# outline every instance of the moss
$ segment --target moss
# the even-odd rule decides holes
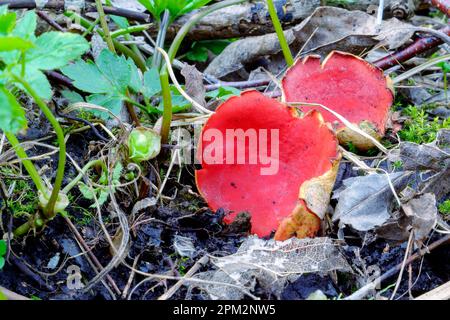
[[[450,119],[441,120],[438,116],[430,120],[426,110],[431,108],[434,106],[427,106],[426,108],[422,108],[418,109],[417,107],[410,106],[404,109],[403,113],[410,118],[405,122],[403,129],[399,131],[399,135],[402,140],[407,141],[418,143],[418,144],[429,143],[435,140],[437,132],[441,129],[446,128],[450,128]]]
[[[445,215],[450,215],[450,200],[446,200],[438,206],[440,212]]]

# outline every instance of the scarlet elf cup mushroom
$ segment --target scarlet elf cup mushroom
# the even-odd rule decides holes
[[[321,62],[320,56],[312,55],[299,60],[288,70],[282,82],[283,100],[287,102],[297,102],[321,104],[336,112],[375,138],[380,139],[384,134],[390,108],[394,99],[392,83],[389,77],[384,76],[382,70],[372,65],[368,62],[351,54],[337,51],[333,51]],[[350,142],[357,148],[365,151],[374,145],[370,140],[348,128],[331,113],[317,106],[300,106],[302,111],[318,110],[322,113],[324,120],[334,125],[338,138],[343,145]]]
[[[336,176],[340,156],[336,137],[324,121],[320,113],[314,110],[300,117],[295,108],[291,108],[256,91],[248,91],[237,97],[232,97],[222,104],[208,120],[203,128],[197,155],[203,168],[196,171],[196,180],[199,191],[214,211],[223,208],[228,214],[224,221],[230,223],[239,212],[247,212],[251,215],[252,233],[262,236],[268,236],[275,230],[275,239],[284,240],[293,236],[302,237],[313,237],[320,228],[320,222],[325,213]]]

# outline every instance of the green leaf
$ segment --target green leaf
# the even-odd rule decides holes
[[[95,94],[87,97],[87,102],[101,106],[111,111],[115,115],[119,115],[122,108],[122,97],[118,96],[112,96],[100,94]],[[89,111],[103,119],[107,119],[111,117],[108,113],[102,111],[94,110],[89,110]]]
[[[180,16],[192,11],[200,8],[204,6],[208,3],[212,1],[213,0],[172,0],[170,1],[169,2],[169,9],[173,18],[174,19],[175,19]]]
[[[99,69],[106,78],[109,79],[118,90],[120,92],[124,94],[129,84],[131,79],[131,73],[129,65],[125,57],[116,55],[109,50],[105,49],[100,54],[96,60],[96,63]]]
[[[100,72],[99,68],[95,64],[90,61],[86,62],[82,60],[78,60],[78,61],[65,67],[61,68],[62,73],[73,80],[73,85],[80,90],[90,93],[105,93],[114,91],[112,83]]]
[[[114,15],[110,15],[110,17],[116,24],[119,28],[124,29],[128,28],[130,25],[127,19],[124,17]]]
[[[136,65],[132,59],[128,57],[127,62],[128,63],[130,70],[130,80],[129,87],[136,93],[140,92],[140,91],[142,87],[142,82],[140,74],[138,69]]]
[[[120,181],[120,178],[123,170],[123,166],[121,162],[118,162],[115,167],[113,171],[112,181],[116,184]]]
[[[102,206],[108,199],[109,195],[109,191],[103,190],[101,191],[100,192],[98,197],[97,200],[100,206]],[[96,204],[94,204],[90,207],[93,208],[97,207],[96,206]]]
[[[186,53],[186,58],[192,61],[206,62],[208,57],[208,51],[210,51],[214,54],[217,55],[221,53],[232,41],[228,40],[206,40],[202,41],[194,42],[190,50]]]
[[[208,51],[205,47],[197,45],[194,44],[190,51],[187,52],[186,57],[189,60],[199,62],[206,62],[208,58]]]
[[[154,18],[159,21],[163,12],[168,9],[170,13],[171,21],[173,21],[178,17],[196,9],[200,8],[213,0],[139,0],[140,3],[145,6],[147,10],[151,13]]]
[[[78,93],[70,90],[62,90],[61,93],[63,97],[69,101],[69,103],[74,104],[74,103],[85,102],[84,98]]]
[[[0,128],[2,131],[16,133],[22,129],[26,128],[27,122],[25,117],[25,113],[23,109],[16,99],[4,86],[0,86]],[[1,251],[1,241],[0,243],[0,253]]]
[[[10,36],[4,37],[0,36],[0,51],[12,51],[17,50],[24,51],[29,49],[33,47],[33,43],[31,42],[18,37],[14,37]]]
[[[5,259],[2,257],[0,257],[0,270],[3,269],[3,268],[5,264]],[[0,292],[0,300],[7,300],[5,296],[3,295],[1,291]]]
[[[5,35],[6,35],[12,32],[15,26],[16,22],[16,13],[14,12],[8,12],[1,15],[0,16],[0,34]]]
[[[30,86],[37,92],[40,97],[46,100],[50,100],[53,94],[51,86],[46,76],[40,71],[36,69],[32,68],[25,68],[25,78]],[[13,72],[17,75],[21,75],[21,66],[19,65],[13,68]],[[23,89],[21,85],[17,85],[22,91]]]
[[[18,21],[16,26],[12,33],[15,36],[30,40],[35,41],[36,37],[35,36],[35,32],[37,25],[37,17],[35,11],[31,10],[32,11],[29,11]]]
[[[172,95],[172,112],[175,113],[183,112],[189,110],[192,106],[190,102],[183,97],[179,92],[176,87],[172,85],[170,88]],[[161,102],[158,108],[162,113],[164,107],[163,102]]]
[[[7,245],[5,240],[0,240],[0,256],[4,256],[6,254],[7,250]]]
[[[29,50],[27,57],[27,65],[31,68],[35,68],[41,70],[51,70],[60,68],[68,64],[69,62],[77,59],[89,49],[89,44],[82,36],[70,33],[54,32],[49,32],[43,34],[36,39],[35,48]]]
[[[241,91],[240,90],[233,87],[229,87],[225,86],[224,87],[220,87],[219,89],[211,91],[207,93],[206,92],[206,97],[213,99],[219,99],[224,101],[233,96],[237,96],[240,95]]]
[[[79,182],[78,186],[80,191],[84,198],[88,200],[92,200],[94,199],[95,189],[91,190],[87,185],[82,182]]]
[[[156,20],[160,21],[161,15],[163,11],[167,8],[168,2],[171,0],[139,0],[139,1],[152,15]]]
[[[159,77],[159,73],[157,69],[153,68],[144,73],[144,86],[143,86],[141,91],[143,95],[147,98],[151,98],[152,97],[161,91],[161,85]]]

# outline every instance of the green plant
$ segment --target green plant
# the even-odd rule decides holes
[[[76,59],[89,49],[89,45],[83,37],[74,34],[57,32],[48,32],[36,37],[35,32],[37,21],[35,11],[29,11],[18,22],[15,12],[8,12],[6,5],[0,8],[0,39],[2,51],[0,51],[0,127],[17,154],[38,190],[39,200],[43,213],[43,220],[50,220],[67,205],[67,199],[60,191],[64,175],[64,168],[66,160],[64,133],[56,118],[43,100],[51,98],[52,93],[51,87],[43,71],[61,68],[70,61]],[[23,91],[31,97],[51,124],[55,131],[59,147],[58,167],[55,180],[52,188],[48,189],[17,139],[16,134],[20,131],[26,129],[27,123],[25,112],[13,93],[19,92],[17,90]]]
[[[108,178],[108,170],[103,170],[103,171],[95,187],[90,187],[82,182],[78,182],[78,186],[80,191],[84,198],[88,200],[93,200],[97,199],[97,203],[101,206],[108,200],[110,189],[110,184]],[[115,191],[115,186],[120,184],[120,179],[123,170],[123,166],[119,161],[114,168],[111,177],[112,191]],[[96,207],[96,203],[91,205],[91,209]]]
[[[288,66],[292,66],[294,63],[294,59],[291,52],[283,31],[281,24],[279,20],[277,12],[273,2],[273,0],[267,0],[268,10],[278,38],[285,60]]]
[[[440,204],[438,208],[441,213],[446,215],[450,215],[450,200],[446,200]]]
[[[396,160],[398,161],[394,161],[392,164],[393,168],[399,170],[402,168],[403,164],[404,163],[400,160]]]
[[[208,58],[208,52],[211,52],[216,55],[220,54],[232,41],[228,40],[206,40],[202,41],[197,41],[193,43],[189,51],[185,54],[186,59],[193,61],[200,62],[206,62]]]
[[[448,89],[448,85],[447,76],[448,72],[450,72],[450,63],[446,62],[441,62],[437,64],[441,69],[443,73],[444,91],[445,95],[445,99],[447,102],[448,98],[448,92],[447,94]]]
[[[28,217],[35,213],[38,205],[38,199],[36,199],[36,194],[32,187],[26,180],[21,180],[5,178],[4,180],[6,187],[11,188],[15,182],[15,184],[13,193],[10,200],[8,204],[15,218],[19,218],[24,216]],[[7,175],[13,173],[13,171],[6,168],[2,169],[2,173]]]
[[[156,69],[150,69],[141,77],[137,67],[132,59],[117,55],[106,49],[100,53],[95,62],[80,60],[61,69],[66,76],[73,80],[73,84],[77,89],[90,94],[86,99],[87,102],[102,106],[109,110],[114,115],[118,115],[122,107],[122,101],[128,102],[146,112],[151,112],[152,107],[148,105],[142,105],[128,96],[129,91],[142,94],[145,99],[150,99],[161,91],[158,72]],[[79,99],[83,100],[82,96],[74,96],[72,92],[66,92],[62,93],[72,101]],[[91,111],[96,115],[102,118],[109,118],[110,114],[102,111]]]
[[[144,127],[140,127],[133,130],[130,134],[128,140],[128,147],[130,154],[130,159],[133,161],[138,163],[143,161],[147,161],[156,157],[160,153],[161,147],[161,138],[158,133],[150,129]]]
[[[0,270],[3,269],[3,268],[5,264],[5,260],[4,256],[6,255],[7,250],[7,246],[6,241],[2,240],[0,240]]]
[[[200,19],[213,12],[226,7],[244,2],[246,0],[226,0],[212,5],[196,13],[180,28],[169,49],[168,54],[170,61],[173,61],[184,39],[189,31]],[[160,81],[162,90],[163,106],[163,118],[161,130],[161,136],[163,144],[167,143],[172,119],[172,110],[173,106],[167,66],[163,65],[160,70]],[[150,5],[147,9],[152,12],[157,21],[161,21],[160,28],[156,44],[158,49],[164,46],[165,35],[167,28],[171,21],[170,16],[174,19],[173,15],[170,11],[171,2],[175,3],[179,0],[153,1],[139,0],[145,5]],[[180,1],[180,5],[184,3],[186,5],[183,10],[179,11],[178,14],[185,13],[200,7],[210,1],[192,0],[185,1]],[[156,53],[153,57],[153,66],[159,66],[160,53]],[[162,19],[157,13],[161,14],[161,11],[154,11],[155,7],[161,8],[164,7],[164,15]],[[155,3],[162,4],[161,6],[156,6]]]
[[[125,101],[139,108],[148,114],[161,114],[163,109],[162,106],[155,107],[150,104],[150,99],[161,93],[161,87],[158,70],[154,68],[150,69],[141,75],[136,65],[132,59],[117,55],[106,49],[100,53],[95,61],[89,61],[79,60],[72,64],[61,69],[66,76],[73,80],[73,85],[78,89],[89,94],[86,98],[86,101],[104,107],[112,113],[96,110],[89,110],[87,111],[103,119],[108,119],[113,115],[118,116],[122,107],[122,102]],[[170,90],[173,103],[173,112],[181,112],[187,110],[190,106],[189,102],[182,97],[175,86],[170,86]],[[67,90],[62,91],[63,96],[72,103],[79,102],[84,102],[85,100],[80,94]],[[138,102],[129,95],[129,92],[136,94],[142,95],[145,105]]]
[[[206,94],[206,98],[207,97],[211,99],[217,99],[221,101],[224,101],[228,99],[233,96],[238,96],[242,93],[241,92],[240,90],[233,87],[230,87],[224,86],[212,91],[211,91]]]
[[[450,128],[450,120],[449,118],[441,120],[437,117],[431,120],[428,119],[428,115],[424,107],[420,109],[413,106],[409,106],[404,109],[403,113],[410,117],[405,123],[403,129],[399,133],[400,138],[406,141],[414,142],[420,144],[425,143],[429,143],[435,140],[437,132],[441,129],[446,128]]]

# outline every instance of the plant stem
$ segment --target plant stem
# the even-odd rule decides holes
[[[14,232],[13,232],[15,237],[20,237],[28,233],[31,228],[35,225],[34,219],[32,220],[30,220],[24,223],[14,230]]]
[[[37,189],[45,195],[48,191],[33,163],[29,160],[25,150],[21,146],[19,141],[13,133],[9,132],[5,132],[5,135],[19,158],[21,159],[24,166],[30,177],[34,183]]]
[[[101,25],[104,33],[104,38],[107,43],[109,50],[115,53],[115,49],[111,36],[106,19],[106,17],[101,0],[95,0],[96,5],[100,20]]]
[[[169,135],[172,118],[172,103],[170,87],[169,77],[165,66],[160,74],[160,81],[162,90],[163,106],[163,118],[161,130],[161,144],[167,144]]]
[[[278,17],[277,12],[273,3],[273,0],[267,0],[268,10],[273,24],[280,43],[281,48],[286,62],[288,66],[292,66],[294,64],[294,60],[288,44],[284,35],[284,33],[280,22]]]
[[[207,15],[211,13],[220,9],[245,2],[247,0],[226,0],[214,4],[202,10],[195,14],[181,27],[173,41],[168,52],[171,61],[174,59],[180,47],[182,42],[188,33],[191,28],[200,20]]]
[[[141,32],[145,30],[147,30],[153,25],[151,24],[143,24],[145,25],[141,25],[131,26],[126,28],[120,29],[116,31],[110,33],[110,34],[113,39],[123,35],[127,35],[132,33]]]
[[[98,159],[97,160],[93,160],[87,163],[81,170],[77,177],[76,177],[61,191],[65,194],[68,194],[71,190],[74,186],[75,187],[87,172],[89,169],[95,166],[101,166],[103,171],[107,173],[107,168],[105,163],[102,160]]]
[[[192,16],[182,27],[178,32],[174,40],[173,40],[168,53],[171,61],[174,59],[182,42],[189,31],[200,19],[213,12],[232,5],[239,4],[247,0],[226,0],[210,6]],[[164,109],[163,110],[163,118],[161,132],[161,140],[163,144],[167,144],[170,131],[170,127],[172,119],[172,103],[169,79],[169,76],[165,64],[160,72],[160,79],[162,91]],[[155,49],[154,57],[159,51]],[[157,43],[157,47],[161,47],[161,45]]]
[[[164,48],[164,45],[168,27],[170,23],[170,15],[169,10],[165,10],[161,22],[159,29],[159,30],[156,41],[156,47],[159,47]],[[155,68],[159,69],[161,66],[161,55],[159,51],[155,50],[152,61],[152,67]]]
[[[50,219],[54,217],[54,211],[55,205],[57,201],[64,177],[66,158],[66,146],[65,142],[64,133],[59,123],[56,118],[48,107],[40,97],[28,83],[23,79],[13,74],[13,78],[17,83],[21,84],[28,94],[33,98],[35,102],[47,118],[51,124],[55,131],[57,139],[59,146],[59,153],[58,166],[55,180],[49,201],[44,209],[44,214],[47,219]]]
[[[115,48],[126,56],[131,58],[141,70],[143,72],[147,71],[147,67],[142,55],[136,53],[132,50],[118,41],[113,39],[109,36],[114,48],[112,52],[116,53]],[[70,11],[65,11],[64,15],[72,19],[76,18],[84,28],[90,29],[92,26],[91,22],[75,13]],[[126,103],[126,107],[129,114],[134,123],[138,126],[140,126],[140,121],[133,107],[127,104]],[[108,37],[106,37],[104,30],[103,33],[100,29],[96,29],[97,33],[101,36],[108,42]],[[127,90],[127,97],[131,96]],[[109,30],[106,25],[106,29],[109,35]]]

